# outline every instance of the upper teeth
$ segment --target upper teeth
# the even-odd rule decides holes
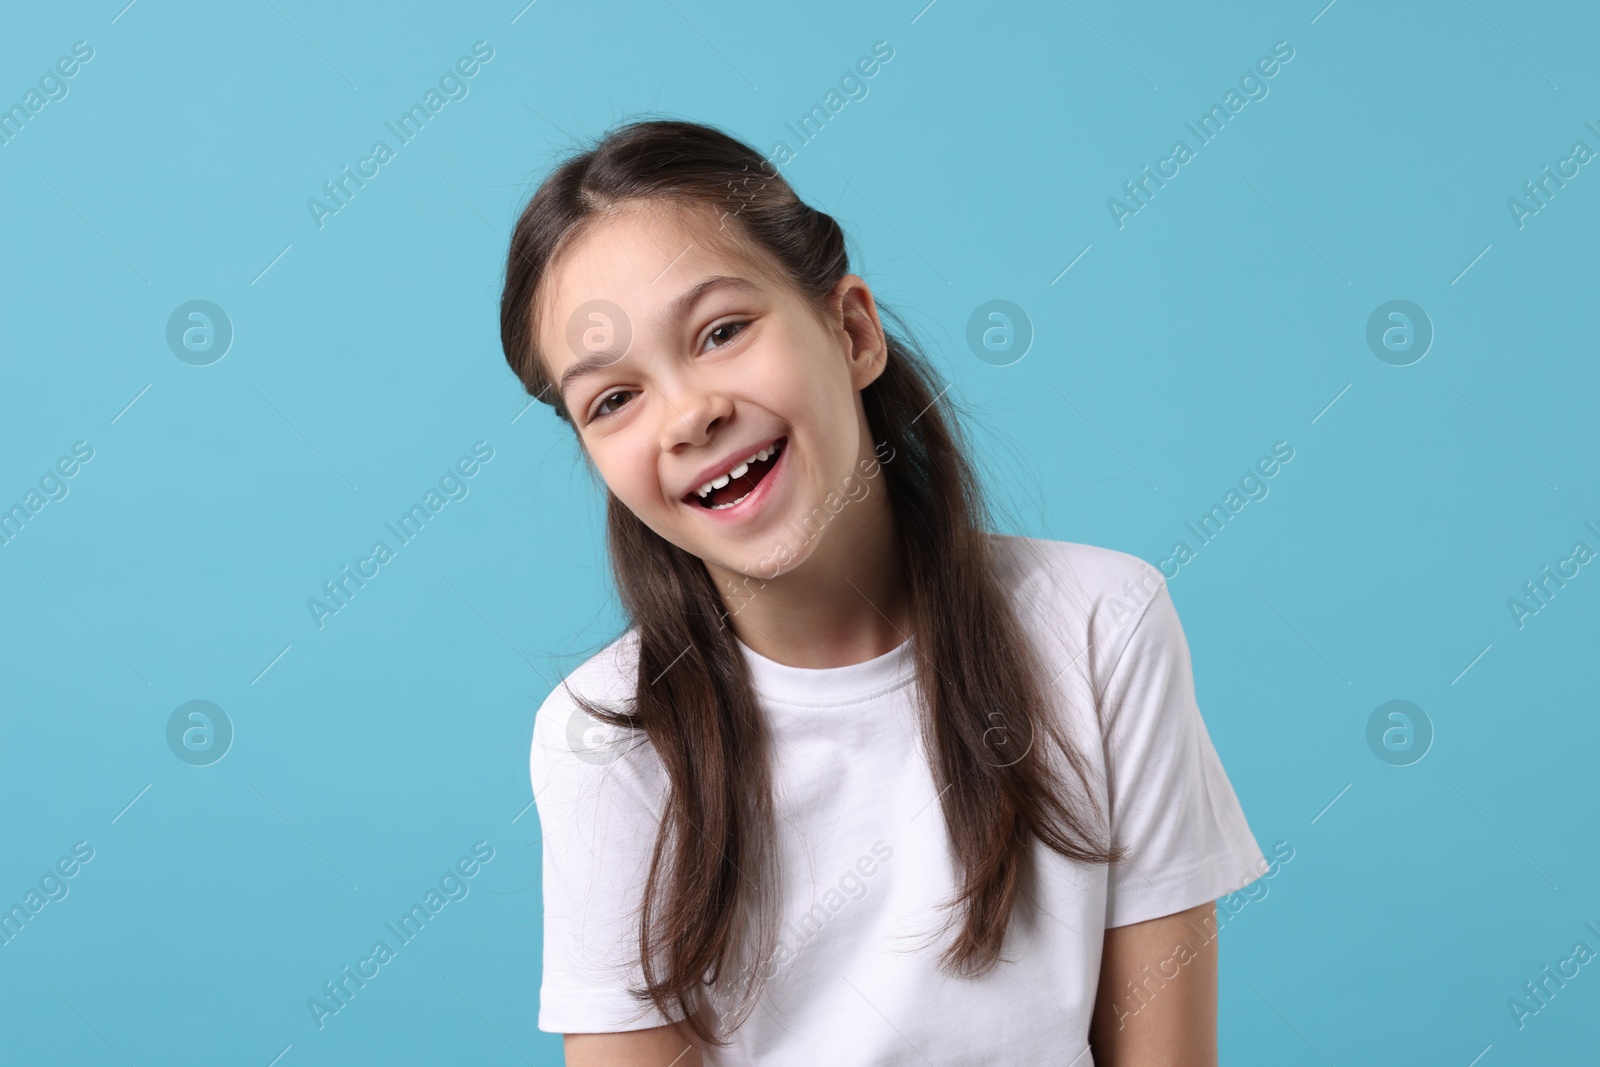
[[[779,450],[778,444],[775,443],[747,457],[723,475],[699,487],[696,492],[699,497],[704,498],[716,489],[726,486],[731,480],[745,476],[751,464],[763,461],[777,454]]]

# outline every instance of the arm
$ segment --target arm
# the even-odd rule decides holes
[[[564,1054],[567,1067],[703,1067],[702,1046],[691,1030],[679,1023],[642,1030],[612,1033],[564,1034]]]
[[[1217,947],[1213,902],[1162,918],[1106,929],[1099,985],[1089,1040],[1097,1067],[1127,1067],[1151,1065],[1166,1067],[1217,1067]]]

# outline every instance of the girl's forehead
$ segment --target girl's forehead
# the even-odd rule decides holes
[[[707,205],[680,204],[624,205],[590,221],[564,242],[550,262],[536,297],[537,345],[548,374],[558,381],[570,365],[598,354],[626,352],[637,332],[674,328],[673,316],[689,313],[691,291],[705,287],[710,279],[737,279],[750,284],[728,288],[782,302],[787,295],[787,281],[775,258],[751,242],[736,224]]]
[[[769,292],[781,281],[779,272],[736,231],[733,223],[706,206],[676,205],[669,207],[626,206],[585,226],[552,258],[540,296],[539,320],[541,334],[558,331],[574,311],[594,301],[611,301],[630,316],[650,316],[670,303],[683,290],[705,278],[718,275],[742,278]]]
[[[625,205],[585,226],[552,262],[552,293],[577,303],[593,295],[582,291],[610,286],[639,289],[641,296],[668,299],[673,283],[708,273],[744,275],[759,283],[767,280],[771,270],[757,250],[750,248],[729,217],[721,216],[706,205],[668,204]]]

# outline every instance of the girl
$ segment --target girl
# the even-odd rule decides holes
[[[1196,708],[1187,643],[1160,572],[1117,550],[995,534],[942,388],[921,353],[884,326],[870,288],[850,270],[840,225],[806,204],[750,146],[699,124],[656,120],[624,126],[556,169],[527,204],[511,239],[500,316],[505,355],[527,390],[566,422],[607,490],[609,558],[629,629],[573,671],[537,711],[530,766],[543,837],[544,936],[539,1028],[562,1033],[570,1065],[1060,1064],[1215,1063],[1215,899],[1252,881],[1266,866]]]

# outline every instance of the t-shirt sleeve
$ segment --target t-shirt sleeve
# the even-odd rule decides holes
[[[605,1033],[656,1027],[673,1021],[630,996],[628,988],[643,986],[638,919],[658,822],[664,773],[643,736],[611,728],[588,715],[561,686],[545,700],[536,717],[531,755],[531,779],[542,833],[543,957],[538,1029],[558,1033]]]
[[[1117,927],[1173,914],[1225,896],[1260,877],[1267,866],[1207,731],[1196,701],[1189,647],[1165,581],[1161,582],[1144,608],[1101,693],[1112,838],[1126,849],[1126,858],[1109,869],[1105,926]]]

